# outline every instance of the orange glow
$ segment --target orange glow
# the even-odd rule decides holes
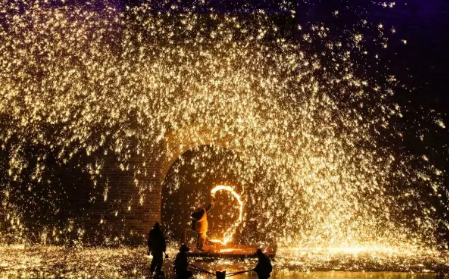
[[[235,251],[237,249],[232,248],[229,248],[225,249],[221,249],[220,252],[223,253],[227,253]]]
[[[211,189],[211,193],[212,197],[215,197],[215,193],[218,191],[227,191],[231,193],[239,203],[239,216],[237,220],[227,231],[223,233],[223,238],[222,240],[218,239],[211,239],[208,241],[210,241],[214,243],[220,243],[224,245],[225,245],[231,240],[233,235],[238,227],[241,223],[243,219],[243,203],[239,194],[235,192],[233,188],[231,186],[219,185]]]

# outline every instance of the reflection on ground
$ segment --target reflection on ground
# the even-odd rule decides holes
[[[0,246],[0,278],[10,279],[23,278],[149,278],[148,271],[151,259],[146,253],[146,248],[131,248],[127,247],[113,248],[94,248],[42,246],[29,247],[23,246]],[[286,279],[291,278],[327,278],[331,279],[348,278],[371,278],[375,279],[386,278],[390,279],[427,278],[435,278],[435,271],[441,269],[447,270],[449,263],[447,255],[433,258],[419,257],[402,257],[398,255],[365,254],[339,255],[335,254],[313,253],[309,252],[305,254],[291,255],[278,255],[273,263],[275,269],[272,278]],[[200,258],[192,258],[190,263],[212,272],[219,271],[233,272],[251,269],[255,264],[255,259],[236,260],[228,259]],[[165,261],[164,270],[167,278],[174,278],[172,267],[172,260],[176,254],[175,248],[168,250],[169,258]],[[251,272],[232,278],[257,278],[256,274]],[[196,278],[214,278],[199,273]]]

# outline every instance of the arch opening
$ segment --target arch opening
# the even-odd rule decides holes
[[[176,242],[181,241],[186,234],[189,240],[193,241],[195,235],[191,229],[190,215],[197,207],[208,204],[212,198],[211,190],[218,185],[224,185],[230,187],[245,200],[248,192],[251,187],[247,179],[241,176],[245,165],[234,151],[214,145],[199,145],[188,150],[180,155],[171,166],[163,182],[162,189],[162,205],[161,220],[169,239]],[[215,191],[215,206],[208,214],[209,226],[208,239],[224,239],[229,228],[235,226],[231,242],[236,243],[244,243],[246,225],[245,220],[250,209],[245,206],[240,214],[241,204],[230,191]],[[241,218],[240,222],[236,227],[235,223]]]

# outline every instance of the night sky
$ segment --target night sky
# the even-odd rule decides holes
[[[303,34],[295,28],[299,24],[305,27],[307,24],[322,23],[336,31],[335,36],[344,38],[351,35],[346,30],[358,30],[361,21],[366,20],[372,26],[362,31],[367,38],[365,46],[370,52],[379,54],[379,60],[360,59],[361,72],[375,79],[391,74],[398,78],[399,83],[395,91],[395,99],[404,109],[404,117],[399,125],[403,126],[411,135],[404,135],[403,142],[399,145],[405,145],[413,154],[427,153],[435,164],[443,169],[449,169],[449,135],[446,130],[427,129],[434,117],[440,118],[449,123],[447,109],[449,102],[449,31],[449,0],[430,0],[426,1],[416,0],[380,1],[348,0],[286,1],[282,5],[278,1],[242,0],[208,0],[206,5],[194,12],[199,13],[208,13],[212,10],[218,13],[246,14],[261,9],[272,16],[286,37],[295,40]],[[165,1],[167,5],[160,5],[160,1],[153,1],[153,6],[157,6],[160,12],[167,12],[172,4],[176,4],[182,12],[190,11],[195,1]],[[382,24],[389,39],[387,48],[380,47],[375,37],[378,24]],[[131,0],[127,1],[117,1],[117,7],[124,10],[126,5],[133,6],[142,4],[141,0]],[[428,135],[424,146],[416,140],[416,134],[425,131]],[[292,7],[296,10],[297,17],[293,19],[281,8],[285,6]],[[382,3],[389,4],[394,3],[394,8],[384,7]],[[338,16],[333,15],[335,11],[339,11]]]
[[[448,67],[449,59],[449,31],[449,0],[425,0],[372,1],[350,0],[284,1],[296,9],[298,15],[293,21],[280,7],[279,1],[242,0],[208,0],[206,6],[216,12],[242,14],[261,9],[277,18],[280,25],[287,26],[291,25],[322,22],[342,31],[347,27],[366,18],[371,23],[382,23],[387,31],[393,27],[396,31],[394,35],[389,34],[391,39],[387,49],[382,50],[380,61],[412,91],[398,97],[406,102],[415,101],[424,107],[436,109],[444,113],[449,102],[449,71]],[[117,1],[117,7],[124,10],[126,5],[135,6],[145,2],[140,0]],[[165,2],[174,3],[181,7],[190,7],[197,1],[163,1]],[[394,8],[385,8],[380,3],[395,3]],[[158,5],[161,12],[168,11],[170,4],[164,6]],[[206,13],[211,12],[204,7],[195,12]],[[339,11],[338,18],[332,14],[335,10]],[[402,44],[400,40],[407,40],[407,45]],[[162,1],[152,1],[157,4]],[[286,22],[281,22],[283,17]]]

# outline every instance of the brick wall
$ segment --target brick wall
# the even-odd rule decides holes
[[[212,131],[202,127],[192,126],[177,130],[167,134],[165,140],[161,145],[154,159],[141,157],[132,158],[129,163],[130,169],[124,171],[118,166],[116,158],[112,157],[104,158],[105,164],[101,172],[101,177],[96,185],[91,181],[88,173],[82,171],[82,166],[88,158],[79,158],[65,166],[53,165],[55,169],[51,178],[52,184],[41,183],[30,192],[28,188],[28,183],[18,183],[12,186],[22,197],[10,202],[20,205],[24,214],[23,221],[31,240],[40,241],[40,235],[43,230],[51,231],[55,229],[62,232],[60,236],[51,238],[47,242],[63,243],[69,239],[81,239],[86,244],[111,244],[128,243],[143,244],[146,239],[146,235],[154,224],[161,221],[162,182],[173,162],[186,151],[198,145],[211,144],[222,144],[227,147],[231,142],[225,134]],[[138,177],[139,187],[135,185],[135,174],[132,166],[142,166],[144,161],[146,166]],[[52,207],[52,199],[50,192],[60,196],[54,199],[57,205]],[[32,202],[29,192],[36,198]],[[167,154],[165,158],[160,158],[161,153]],[[0,217],[4,214],[4,210],[0,210]],[[27,203],[34,204],[27,207]],[[70,226],[75,229],[69,231]],[[43,200],[39,197],[48,197]]]

